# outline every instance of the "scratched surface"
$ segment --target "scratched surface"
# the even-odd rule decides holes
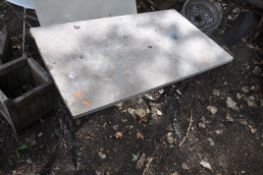
[[[31,30],[44,60],[55,81],[56,84],[70,111],[74,118],[80,117],[90,113],[104,108],[126,99],[153,89],[165,86],[227,63],[231,61],[232,57],[214,42],[201,32],[177,12],[173,10],[101,19],[70,23],[46,27],[35,28]]]

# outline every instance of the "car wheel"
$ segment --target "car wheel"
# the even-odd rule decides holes
[[[222,10],[219,4],[215,3],[210,0],[188,0],[184,5],[182,12],[183,15],[196,26],[206,33],[211,34],[214,30],[218,28],[221,23],[223,14]]]

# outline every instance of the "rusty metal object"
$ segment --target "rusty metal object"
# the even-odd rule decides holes
[[[46,71],[41,67],[32,59],[21,58],[5,64],[0,67],[0,114],[3,115],[13,128],[15,132],[19,131],[24,128],[28,126],[33,122],[41,117],[45,115],[53,109],[55,96],[53,84]]]

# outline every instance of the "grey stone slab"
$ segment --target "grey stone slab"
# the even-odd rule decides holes
[[[98,18],[111,16],[115,16],[131,14],[137,14],[136,0],[35,0],[34,3],[35,3],[36,11],[38,17],[41,25],[49,25],[70,22]]]
[[[44,60],[54,79],[56,84],[70,111],[74,118],[80,117],[98,110],[102,109],[129,98],[156,88],[162,87],[195,75],[229,62],[233,59],[229,54],[177,12],[173,10],[164,11],[141,14],[107,18],[70,23],[52,26],[31,29],[32,34],[35,39]]]

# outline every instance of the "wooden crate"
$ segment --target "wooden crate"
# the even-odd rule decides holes
[[[53,109],[55,96],[53,84],[46,71],[36,62],[32,59],[21,58],[5,64],[0,67],[0,112],[12,126],[15,131],[18,131],[26,127],[36,120],[45,115]]]
[[[11,56],[9,41],[8,33],[6,27],[4,27],[0,32],[0,64],[2,64],[7,62],[11,60]]]

